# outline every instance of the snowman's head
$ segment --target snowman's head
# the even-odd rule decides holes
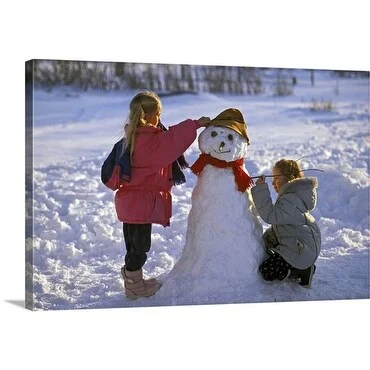
[[[242,136],[234,130],[226,127],[210,125],[200,134],[198,140],[200,149],[202,153],[208,154],[220,160],[223,160],[227,162],[231,162],[237,160],[246,156],[248,143],[247,139]]]

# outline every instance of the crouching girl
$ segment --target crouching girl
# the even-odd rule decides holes
[[[262,263],[259,270],[265,280],[269,281],[276,280],[284,280],[289,277],[295,277],[300,278],[300,285],[307,287],[311,285],[312,278],[316,268],[314,264],[319,255],[321,247],[321,234],[314,217],[309,213],[315,208],[317,199],[317,178],[313,177],[304,178],[303,173],[297,162],[293,160],[281,159],[273,166],[273,186],[278,195],[277,201],[273,205],[268,186],[263,175],[257,180],[255,185],[251,190],[256,208],[262,220],[271,225],[265,232],[263,236],[264,242],[269,258]]]

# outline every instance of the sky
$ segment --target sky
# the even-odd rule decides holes
[[[180,369],[191,365],[195,356],[199,357],[197,362],[211,367],[217,364],[257,365],[262,357],[267,364],[284,367],[274,359],[279,355],[279,348],[270,348],[271,357],[266,358],[265,335],[267,324],[278,332],[284,330],[291,317],[298,319],[309,339],[323,350],[315,360],[324,366],[331,365],[341,369],[367,362],[365,342],[358,333],[369,332],[368,307],[365,302],[330,302],[264,305],[245,305],[163,309],[148,308],[140,310],[132,309],[90,310],[38,313],[32,313],[22,308],[24,285],[24,238],[19,226],[24,222],[23,181],[24,160],[21,149],[13,158],[14,143],[23,143],[24,113],[24,61],[33,58],[48,58],[162,62],[240,64],[305,68],[342,68],[370,70],[367,43],[367,12],[360,11],[365,3],[353,1],[350,8],[337,6],[334,18],[332,6],[313,1],[302,7],[305,13],[299,13],[294,17],[285,13],[277,17],[278,7],[287,7],[293,3],[246,5],[236,15],[240,21],[233,23],[233,27],[221,27],[218,21],[224,19],[224,7],[213,9],[214,13],[210,16],[208,7],[197,4],[182,11],[180,23],[178,10],[164,18],[157,3],[147,4],[148,14],[142,15],[144,24],[153,24],[153,9],[159,10],[158,16],[161,22],[154,22],[160,42],[142,47],[132,35],[133,28],[141,40],[145,40],[145,33],[129,15],[135,5],[119,5],[108,2],[102,18],[102,8],[90,8],[90,18],[83,17],[85,10],[75,3],[73,14],[68,6],[58,8],[59,18],[45,16],[39,10],[46,5],[41,1],[23,5],[22,11],[14,4],[3,5],[5,18],[1,25],[4,37],[3,50],[8,57],[2,59],[3,81],[2,100],[8,102],[2,108],[5,113],[3,129],[2,153],[4,173],[9,174],[16,168],[18,172],[11,182],[3,181],[2,188],[6,212],[1,213],[7,253],[2,262],[2,310],[3,336],[7,339],[4,349],[4,361],[37,369],[49,368],[51,362],[55,368],[64,368],[72,362],[76,368],[88,367],[95,369],[122,364],[123,343],[122,334],[127,327],[135,340],[150,339],[153,345],[146,349],[148,356],[142,356],[140,350],[132,351],[142,359],[142,368],[172,368],[175,362]],[[292,360],[299,360],[301,343],[290,342]],[[219,340],[226,334],[243,339],[231,344]],[[78,345],[70,345],[72,335],[79,335]],[[167,33],[168,28],[177,29],[176,42],[173,42],[173,32]],[[125,365],[133,364],[134,360],[126,356]],[[272,313],[284,320],[269,320]],[[305,312],[305,319],[301,321],[298,312]],[[63,354],[55,361],[55,350]],[[234,10],[237,4],[229,1],[230,8]],[[262,27],[260,17],[251,17],[254,13],[263,17]],[[258,37],[248,37],[243,35],[255,35],[258,29]],[[81,18],[85,21],[81,33]],[[134,323],[140,322],[138,331]],[[23,356],[19,356],[19,347],[23,352]],[[146,320],[142,321],[144,311]]]

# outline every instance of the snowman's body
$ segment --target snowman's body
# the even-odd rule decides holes
[[[259,275],[258,268],[264,257],[264,249],[262,243],[262,226],[255,214],[250,191],[242,192],[238,190],[232,167],[220,168],[207,164],[199,175],[192,194],[192,207],[189,214],[185,245],[182,254],[165,281],[159,294],[173,294],[173,303],[220,302],[228,303],[239,301],[248,293],[248,289],[261,279]],[[214,157],[229,162],[245,157],[247,145],[246,141],[238,134],[232,130],[222,127],[210,127],[202,132],[199,138],[199,146],[202,152],[209,154]]]

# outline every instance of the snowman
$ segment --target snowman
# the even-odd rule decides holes
[[[199,136],[198,141],[201,154],[190,169],[197,175],[197,181],[192,193],[192,206],[189,213],[185,245],[180,257],[166,278],[158,295],[163,296],[172,296],[172,304],[228,303],[250,301],[261,281],[258,269],[264,258],[264,248],[262,242],[263,228],[257,216],[249,190],[253,183],[244,165],[249,140],[243,115],[239,110],[231,108],[219,114]]]

